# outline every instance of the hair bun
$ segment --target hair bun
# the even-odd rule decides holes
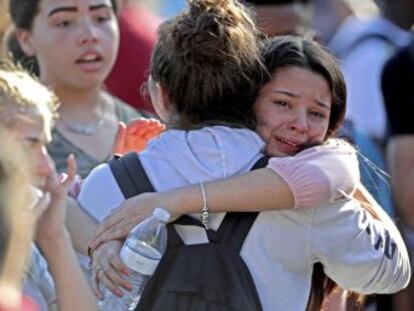
[[[198,14],[201,12],[207,12],[207,11],[220,8],[225,9],[229,6],[233,4],[233,0],[188,0],[189,5],[191,10],[191,12]]]
[[[175,24],[172,34],[176,43],[176,50],[181,52],[184,57],[188,60],[205,61],[206,63],[219,62],[228,60],[228,55],[232,55],[244,57],[237,52],[246,50],[246,44],[255,39],[257,34],[253,25],[253,22],[243,6],[236,0],[189,0],[189,7],[188,11],[179,17],[179,22]],[[240,29],[249,29],[253,30],[251,33],[244,31],[240,31]]]

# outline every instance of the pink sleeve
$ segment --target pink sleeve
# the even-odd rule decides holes
[[[337,139],[331,139],[323,145],[309,148],[293,156],[272,158],[267,167],[276,173],[288,184],[292,191],[295,203],[294,208],[300,208],[313,207],[325,204],[346,198],[353,194],[360,179],[358,163],[356,152],[354,148],[349,144]]]

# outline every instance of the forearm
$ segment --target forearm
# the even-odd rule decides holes
[[[62,235],[54,239],[49,239],[44,245],[40,245],[43,252],[46,258],[52,275],[56,285],[58,302],[60,311],[66,311],[77,310],[81,311],[94,310],[98,310],[96,301],[80,268],[72,248],[72,245],[69,234],[65,231]]]
[[[268,169],[261,169],[227,179],[211,182],[205,184],[206,196],[208,208],[211,213],[226,212],[237,212],[260,211],[292,208],[294,203],[292,193],[288,185],[275,173]],[[173,215],[179,215],[200,212],[203,205],[203,200],[199,184],[163,193],[160,193],[160,199],[159,206],[169,209]]]
[[[93,236],[96,230],[98,225],[96,221],[82,209],[80,207],[74,199],[68,198],[68,205],[66,216],[66,226],[70,234],[73,244],[75,250],[86,255],[87,255],[88,244]]]

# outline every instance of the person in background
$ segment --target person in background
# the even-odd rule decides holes
[[[387,144],[387,155],[392,181],[392,186],[397,214],[399,218],[399,227],[402,233],[411,256],[414,256],[414,197],[413,193],[414,173],[414,128],[412,122],[414,115],[414,40],[411,43],[397,52],[385,65],[382,77],[382,91],[384,95],[385,106],[389,123],[389,138]],[[412,280],[409,287],[394,297],[394,310],[403,311],[414,310],[414,283]]]
[[[32,201],[20,202],[25,196],[13,198],[17,209],[25,208],[26,213],[21,212],[11,228],[23,242],[11,241],[2,273],[2,280],[9,280],[15,290],[21,283],[23,293],[37,303],[40,311],[67,310],[97,310],[96,302],[77,262],[70,237],[65,225],[65,216],[68,190],[74,179],[76,167],[73,155],[67,158],[67,173],[58,177],[51,159],[46,150],[46,144],[51,140],[51,128],[56,118],[57,98],[52,92],[22,69],[14,66],[10,62],[0,61],[0,125],[5,128],[5,135],[20,144],[26,156],[23,160],[17,157],[21,167],[29,166]],[[36,244],[30,243],[30,261],[26,262],[26,250],[36,223]],[[2,152],[8,152],[7,140],[2,140]],[[23,183],[17,186],[26,188],[29,184]],[[4,173],[3,178],[9,178],[9,171]],[[7,197],[1,197],[7,205]],[[21,274],[22,267],[25,267],[24,275]],[[0,294],[0,300],[6,297]],[[15,190],[23,192],[28,189]]]
[[[120,45],[116,61],[109,75],[105,81],[106,86],[109,92],[132,106],[139,110],[144,110],[153,113],[155,112],[149,99],[141,93],[143,83],[147,81],[147,72],[149,67],[151,52],[156,39],[156,29],[161,22],[160,18],[142,3],[142,0],[117,0],[119,15],[118,19],[120,31]]]
[[[349,17],[354,16],[354,12],[346,0],[313,0],[313,8],[314,8],[311,20],[311,27],[316,31],[318,39],[325,44],[330,42],[332,38],[341,26],[342,22]]]
[[[21,0],[10,0],[10,13],[15,29],[11,34],[8,41],[15,62],[19,62],[25,67],[38,73],[41,81],[52,88],[59,98],[59,117],[52,131],[52,140],[47,148],[54,161],[58,172],[64,171],[67,156],[72,153],[76,156],[79,174],[83,179],[92,168],[105,161],[112,155],[115,141],[122,122],[126,122],[141,116],[130,107],[103,89],[103,83],[115,61],[119,43],[119,31],[116,16],[116,3],[109,0],[64,0],[59,2],[44,0],[29,1]]]
[[[386,133],[387,122],[381,88],[381,73],[386,60],[399,48],[408,44],[411,36],[410,30],[414,23],[414,1],[406,0],[375,0],[381,12],[377,15],[367,20],[360,20],[354,15],[350,15],[344,19],[328,43],[328,45],[340,60],[346,81],[349,95],[348,100],[349,104],[345,118],[351,122],[355,128],[376,141],[379,147],[383,150]]]
[[[284,35],[304,35],[310,32],[310,26],[312,11],[312,1],[306,0],[275,0],[271,1],[253,0],[245,0],[244,3],[251,8],[254,13],[254,16],[258,29],[269,37]]]

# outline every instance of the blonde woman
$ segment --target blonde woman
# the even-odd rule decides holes
[[[18,202],[25,196],[16,198],[16,208],[31,208],[35,211],[35,215],[27,215],[29,224],[23,227],[12,228],[16,233],[29,235],[24,237],[25,242],[30,240],[33,227],[30,223],[36,224],[36,242],[45,258],[40,253],[36,246],[32,243],[30,247],[30,260],[26,268],[23,279],[19,279],[17,273],[13,273],[15,285],[22,281],[23,292],[38,304],[39,310],[43,311],[56,310],[97,310],[95,301],[79,266],[72,248],[71,238],[64,224],[66,211],[66,202],[68,189],[74,178],[76,167],[74,157],[70,156],[67,160],[67,174],[57,176],[53,163],[46,150],[46,144],[51,140],[51,127],[55,121],[57,104],[56,96],[48,89],[22,69],[16,67],[7,62],[0,61],[0,123],[5,129],[6,135],[21,145],[27,158],[23,160],[30,164],[30,182],[35,199],[23,206],[25,202]],[[27,242],[18,245],[13,240],[9,246],[14,263],[6,260],[3,275],[7,275],[13,271],[9,263],[21,266],[20,260],[25,259],[24,250],[21,256],[17,256],[13,250],[20,247],[25,250]],[[28,183],[22,182],[21,187],[26,187]],[[24,194],[26,189],[16,189]],[[25,222],[24,218],[18,221]],[[7,200],[6,196],[1,200]]]

